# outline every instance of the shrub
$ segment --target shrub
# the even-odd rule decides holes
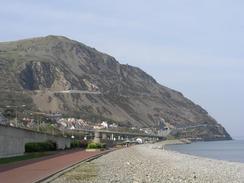
[[[50,141],[46,141],[46,142],[48,145],[48,149],[51,151],[53,151],[57,150],[57,146],[56,142]]]
[[[89,149],[96,149],[105,148],[106,146],[106,144],[102,143],[97,143],[91,142],[93,143],[89,143],[87,147]]]
[[[75,148],[80,147],[80,141],[79,140],[75,140],[71,142],[71,148]]]
[[[80,147],[83,148],[87,148],[88,144],[88,141],[84,140],[80,141]]]
[[[51,151],[55,151],[57,148],[57,146],[55,142],[49,141],[45,141],[47,142],[34,142],[26,143],[25,146],[25,152],[38,152]]]

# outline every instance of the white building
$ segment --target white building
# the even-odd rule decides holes
[[[104,120],[101,124],[101,126],[105,127],[103,128],[108,128],[109,127],[107,122],[105,121]]]

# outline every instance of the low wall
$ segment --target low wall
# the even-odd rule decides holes
[[[29,142],[41,142],[49,140],[51,140],[57,143],[57,148],[59,149],[63,149],[66,147],[70,148],[71,139],[60,136],[55,136],[48,134],[33,131],[25,129],[23,129],[7,126],[0,125],[0,157],[6,157],[20,155],[24,153],[25,151],[25,144]]]

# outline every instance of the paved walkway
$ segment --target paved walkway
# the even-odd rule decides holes
[[[1,167],[0,171],[0,182],[3,183],[32,183],[49,176],[64,169],[65,168],[69,167],[79,162],[100,154],[106,153],[108,151],[97,152],[75,151],[76,152],[71,152],[59,156],[55,156],[51,158],[47,158],[40,161],[34,161],[31,163],[25,164],[24,161],[22,165],[19,164],[18,167],[13,166],[12,170],[8,165],[6,168]]]

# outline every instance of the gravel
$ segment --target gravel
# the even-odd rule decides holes
[[[90,162],[81,164],[78,168],[66,173],[55,180],[51,183],[74,183],[78,182],[99,183],[114,183],[118,182],[127,183],[145,183],[149,182],[156,183],[158,182],[163,183],[180,183],[187,182],[207,183],[205,182],[214,183],[244,183],[244,164],[210,159],[168,151],[161,149],[162,143],[150,144],[138,145],[114,151]]]

